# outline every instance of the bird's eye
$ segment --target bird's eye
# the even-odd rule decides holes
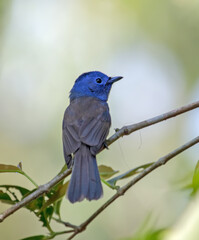
[[[97,83],[101,83],[103,81],[99,78],[97,78],[96,81]]]

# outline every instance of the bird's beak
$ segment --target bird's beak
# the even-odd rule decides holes
[[[111,78],[107,81],[110,83],[114,83],[122,79],[124,77],[120,76],[115,76],[117,77],[109,77]]]

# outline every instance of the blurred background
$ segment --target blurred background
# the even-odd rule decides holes
[[[68,98],[69,92],[76,78],[83,72],[97,70],[101,71],[111,76],[121,75],[125,78],[114,86],[109,98],[112,120],[110,135],[114,133],[114,128],[135,123],[198,100],[199,94],[199,2],[184,0],[147,0],[103,0],[99,1],[87,0],[61,0],[57,1],[49,0],[40,1],[36,0],[1,0],[0,5],[0,157],[0,163],[16,165],[21,161],[24,169],[38,184],[44,184],[55,176],[60,170],[64,163],[62,151],[61,130],[63,114],[69,102]],[[195,146],[152,173],[137,184],[107,209],[82,233],[76,239],[122,239],[133,235],[149,215],[153,216],[153,228],[164,228],[178,224],[188,208],[191,201],[189,192],[181,190],[180,183],[192,173],[199,158],[199,147]],[[195,137],[199,134],[199,111],[195,110],[172,119],[139,131],[114,143],[108,151],[104,151],[98,155],[98,163],[108,165],[121,172],[155,160]],[[46,230],[34,215],[25,209],[21,209],[0,224],[1,239],[19,239],[34,235],[45,234]],[[78,225],[94,212],[106,200],[115,192],[104,186],[104,197],[96,202],[83,202],[72,205],[67,200],[63,201],[61,212],[64,220]],[[34,187],[22,175],[11,173],[0,174],[0,184],[15,184],[30,188]],[[55,223],[51,225],[56,232],[64,228]],[[5,210],[10,206],[0,203],[0,212]],[[67,236],[60,236],[55,239],[65,239]],[[199,204],[196,200],[193,209]]]

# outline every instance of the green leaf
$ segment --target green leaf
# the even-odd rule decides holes
[[[46,208],[46,218],[50,221],[54,212],[54,207],[52,206],[48,206],[50,207]]]
[[[0,201],[4,203],[11,204],[12,204],[12,205],[16,203],[16,201],[11,199],[9,195],[9,194],[6,193],[1,190],[0,191]]]
[[[46,227],[47,225],[48,227],[48,222],[45,215],[44,211],[43,211],[41,212],[40,212],[39,216],[38,216],[40,221],[44,224],[42,226]]]
[[[104,179],[102,178],[101,177],[101,181],[110,188],[114,190],[117,190],[121,187],[118,186],[112,185]]]
[[[66,183],[58,187],[58,188],[51,196],[42,207],[40,211],[43,211],[45,208],[59,200],[65,196],[68,186],[69,182],[68,180]]]
[[[44,200],[44,198],[45,197],[41,196],[40,197],[32,201],[28,204],[25,206],[28,210],[32,211],[39,210],[42,208]]]
[[[10,165],[0,164],[0,173],[11,172],[15,172],[16,173],[17,172],[21,174],[23,174],[23,172],[19,167],[12,165]]]
[[[199,160],[196,165],[192,181],[193,190],[192,194],[194,194],[198,191],[199,187]]]
[[[40,218],[39,219],[43,224],[43,226],[48,228],[49,226],[49,222],[51,219],[54,212],[54,207],[51,206],[47,208],[43,211],[38,213],[40,214],[36,215]]]
[[[22,170],[22,166],[21,162],[17,165],[19,166],[10,165],[0,164],[0,173],[9,173],[7,172],[19,173],[23,175],[28,179],[37,187],[38,187],[38,186],[33,179],[32,179],[23,171]]]
[[[111,185],[115,186],[117,181],[123,179],[130,177],[141,172],[145,169],[152,165],[153,163],[153,162],[151,163],[145,164],[130,170],[124,173],[109,180],[107,182]]]
[[[20,192],[21,196],[21,198],[26,194],[31,191],[28,190],[28,189],[15,185],[0,185],[0,188],[5,189],[5,192],[1,191],[0,201],[4,203],[11,204],[15,204],[15,203],[20,201],[15,193],[16,192],[12,192],[12,189],[17,190]],[[3,198],[6,197],[6,199]],[[14,198],[14,200],[11,199]],[[6,193],[7,192],[9,193]]]
[[[48,237],[43,235],[36,235],[38,236],[34,236],[21,239],[22,240],[43,240],[48,239]]]
[[[55,214],[59,217],[60,220],[61,218],[60,211],[62,200],[62,199],[59,200],[54,203],[54,210]]]
[[[105,165],[102,165],[98,166],[98,167],[100,175],[103,179],[107,179],[114,175],[115,174],[119,172],[120,171],[116,171],[111,168],[111,167]]]
[[[23,196],[29,193],[31,191],[27,189],[20,186],[14,185],[0,185],[0,188],[6,188],[4,189],[9,190],[11,187],[11,189],[14,188],[14,189],[19,191],[22,196]]]

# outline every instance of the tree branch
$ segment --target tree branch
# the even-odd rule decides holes
[[[189,104],[169,112],[160,115],[150,119],[131,125],[122,127],[121,129],[117,130],[115,134],[110,137],[107,141],[107,145],[111,145],[114,142],[121,137],[125,136],[123,135],[128,135],[135,131],[149,126],[176,116],[199,107],[199,101],[196,101],[196,102]],[[3,222],[3,220],[15,212],[43,194],[48,191],[59,182],[66,177],[71,174],[71,169],[69,169],[53,178],[52,180],[47,183],[43,185],[39,186],[39,188],[19,202],[14,205],[10,208],[8,209],[4,212],[0,214],[0,222]]]
[[[171,152],[164,156],[160,158],[160,159],[144,170],[138,175],[122,187],[118,189],[117,193],[115,194],[106,202],[95,212],[84,222],[80,225],[79,226],[75,231],[68,239],[69,240],[70,240],[76,236],[76,235],[85,230],[88,225],[103,211],[113,202],[118,198],[123,195],[124,195],[126,191],[151,172],[157,168],[165,164],[170,160],[182,152],[196,144],[199,143],[199,136],[198,136],[180,147],[177,148]]]
[[[121,129],[117,129],[115,134],[110,137],[107,141],[107,145],[109,146],[111,144],[121,137],[131,134],[131,133],[141,129],[152,125],[168,119],[179,115],[189,111],[195,109],[199,107],[199,101],[197,101],[192,103],[176,109],[165,113],[149,119],[138,123],[122,127]]]

